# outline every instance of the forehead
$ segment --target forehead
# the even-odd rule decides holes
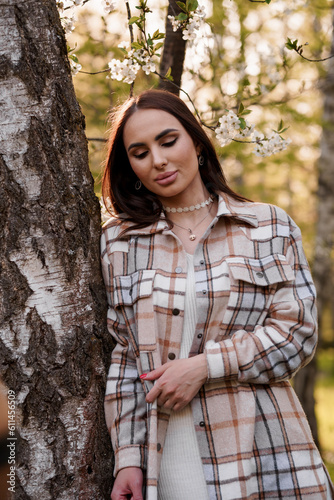
[[[143,141],[152,135],[152,137],[157,135],[162,131],[168,128],[171,128],[179,130],[185,130],[180,121],[171,114],[163,110],[151,109],[139,109],[129,118],[124,127],[123,138],[125,145],[131,141]]]

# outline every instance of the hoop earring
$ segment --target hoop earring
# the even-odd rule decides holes
[[[137,191],[141,189],[142,185],[141,181],[139,180],[137,180],[135,184],[135,188]]]
[[[205,160],[203,155],[199,155],[198,158],[198,163],[201,168],[204,164]]]

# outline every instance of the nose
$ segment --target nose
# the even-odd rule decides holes
[[[154,148],[154,150],[152,150],[152,156],[153,166],[158,169],[161,169],[165,167],[167,163],[166,155],[165,155],[164,151],[160,148]]]

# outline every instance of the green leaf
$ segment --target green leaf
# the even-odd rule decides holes
[[[189,18],[188,17],[186,13],[181,13],[177,15],[175,19],[181,21],[185,21]]]
[[[186,4],[184,2],[178,1],[176,3],[180,8],[182,10],[185,12],[187,12],[186,8]]]
[[[153,39],[154,39],[158,36],[160,32],[159,33],[159,29],[158,29],[153,33],[152,38]]]
[[[240,113],[241,115],[244,110],[245,109],[242,103],[241,102],[239,106],[238,113],[237,112],[238,116]]]
[[[149,37],[147,40],[147,44],[150,48],[151,47],[153,46],[153,42],[151,38]]]
[[[173,77],[171,75],[171,66],[167,71],[165,75],[165,78],[169,80],[169,81],[173,81]]]
[[[71,54],[70,53],[69,58],[75,62],[76,63],[78,63],[79,62],[77,57],[73,54]]]
[[[240,127],[243,131],[246,127],[246,123],[244,119],[240,117],[239,120],[240,123]]]
[[[141,18],[137,16],[133,16],[133,18],[132,16],[128,22],[129,25],[131,25],[139,21],[140,19]]]
[[[191,11],[195,11],[197,9],[198,5],[198,1],[196,0],[187,0],[186,5],[187,12]]]
[[[266,3],[269,4],[271,3],[271,0],[265,0]]]
[[[140,43],[136,42],[132,42],[131,46],[132,48],[138,50],[136,49],[141,49],[143,47],[143,43],[141,41]]]
[[[244,110],[241,114],[243,116],[248,115],[253,111],[249,110]]]
[[[164,43],[161,42],[157,44],[154,46],[155,51],[161,49],[159,48],[163,47]]]
[[[281,119],[278,126],[277,130],[280,131],[281,131],[283,127],[283,123],[282,119]]]

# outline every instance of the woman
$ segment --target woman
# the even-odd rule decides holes
[[[103,273],[109,302],[108,327],[116,342],[109,373],[106,394],[106,418],[115,453],[115,483],[111,496],[112,500],[129,498],[171,500],[296,498],[331,499],[326,471],[312,439],[305,416],[288,380],[313,357],[316,341],[315,291],[301,244],[300,231],[285,212],[274,206],[249,202],[228,187],[212,144],[188,108],[178,97],[162,91],[150,90],[127,101],[116,113],[111,131],[108,156],[103,179],[103,195],[114,216],[104,225],[101,243]]]

